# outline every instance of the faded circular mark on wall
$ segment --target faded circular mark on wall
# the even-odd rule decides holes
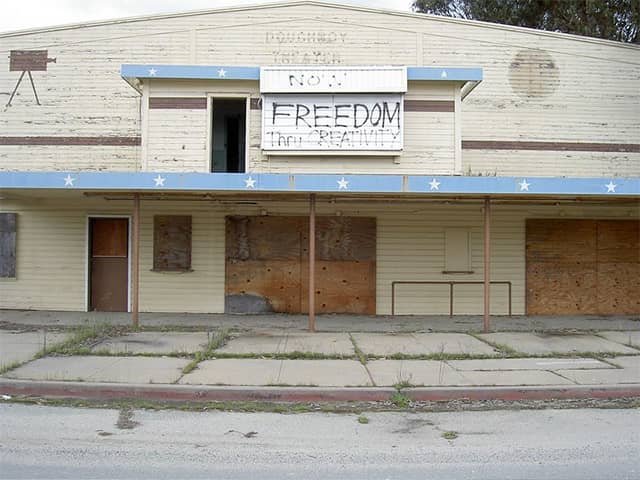
[[[547,52],[540,50],[527,50],[520,50],[512,60],[509,70],[509,81],[512,89],[518,96],[526,98],[537,98],[546,97],[555,92],[559,84],[559,71],[552,57]]]

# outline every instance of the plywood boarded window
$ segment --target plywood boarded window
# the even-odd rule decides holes
[[[16,247],[17,213],[0,213],[0,278],[16,278]]]
[[[192,216],[158,215],[154,217],[154,258],[153,267],[154,271],[191,271],[192,222]]]
[[[443,273],[472,273],[471,264],[470,231],[466,228],[445,228],[445,268]]]

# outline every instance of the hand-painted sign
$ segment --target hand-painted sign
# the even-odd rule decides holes
[[[260,74],[260,88],[262,93],[361,93],[368,92],[401,93],[407,91],[407,72],[406,67],[369,67],[365,66],[353,67],[315,67],[262,67]]]
[[[263,95],[262,148],[267,151],[324,151],[329,150],[352,151],[400,151],[403,146],[403,99],[401,94],[351,94],[347,95],[313,94],[302,95]]]

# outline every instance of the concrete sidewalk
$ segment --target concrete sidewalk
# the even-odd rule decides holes
[[[456,315],[452,317],[444,315],[411,315],[405,316],[325,314],[316,316],[316,329],[320,332],[384,332],[389,333],[410,332],[482,332],[484,318],[480,315]],[[308,317],[304,315],[278,314],[246,315],[218,314],[154,313],[140,313],[140,323],[142,327],[160,328],[164,327],[214,329],[227,327],[235,330],[258,331],[262,329],[279,329],[305,331],[308,326]],[[491,316],[491,331],[499,332],[594,331],[640,331],[640,315],[600,316],[596,315],[554,316]],[[131,315],[127,313],[107,312],[70,312],[19,310],[0,310],[0,328],[4,324],[47,328],[75,326],[90,323],[102,323],[127,326],[131,325]]]
[[[414,389],[445,389],[454,399],[505,388],[538,396],[542,390],[552,395],[573,391],[582,396],[592,391],[640,396],[640,331],[602,331],[595,333],[563,333],[501,332],[471,335],[464,333],[393,333],[333,332],[311,333],[283,328],[230,332],[215,330],[183,332],[167,331],[130,332],[123,335],[92,339],[74,346],[72,332],[0,330],[0,363],[3,367],[0,393],[62,391],[67,387],[74,392],[97,391],[105,385],[118,385],[117,390],[141,391],[141,387],[154,385],[154,395],[163,389],[169,397],[176,392],[191,391],[194,395],[202,389],[241,387],[256,396],[261,389],[286,388],[305,388],[320,396],[330,388],[332,399],[336,388],[356,401],[365,393]],[[48,349],[66,340],[68,355],[41,353],[46,337]]]

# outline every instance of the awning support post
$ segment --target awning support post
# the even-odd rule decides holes
[[[132,229],[131,275],[132,303],[131,307],[132,315],[132,324],[133,328],[139,328],[139,244],[140,216],[140,193],[134,193],[134,199]]]
[[[311,194],[310,197],[309,224],[309,287],[308,298],[309,332],[315,332],[315,252],[316,248],[315,241],[316,199],[315,194]]]
[[[484,201],[484,313],[483,330],[486,334],[490,329],[490,283],[491,279],[490,272],[491,264],[490,260],[491,254],[491,234],[490,230],[491,214],[491,207],[490,198],[486,197]]]

